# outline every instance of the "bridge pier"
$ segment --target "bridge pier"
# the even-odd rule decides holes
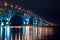
[[[32,34],[33,32],[32,36],[32,40],[37,40],[37,32],[38,34],[37,29],[38,19],[35,17],[34,16],[33,23],[33,30]]]
[[[30,15],[28,14],[24,14],[23,21],[23,26],[24,24],[23,29],[23,34],[25,39],[23,40],[30,40],[29,33],[29,25],[28,27],[29,23]]]

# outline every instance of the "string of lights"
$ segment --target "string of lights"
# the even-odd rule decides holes
[[[50,25],[57,25],[55,24],[50,22],[42,18],[41,16],[37,15],[35,14],[37,13],[35,13],[30,10],[25,9],[20,6],[16,5],[10,4],[5,1],[5,3],[4,1],[2,5],[0,2],[0,7],[3,7],[13,9],[17,11],[17,12],[21,12],[25,13],[23,12],[28,13],[32,16],[37,17],[41,20],[45,22]],[[1,9],[0,8],[0,10],[1,10]]]

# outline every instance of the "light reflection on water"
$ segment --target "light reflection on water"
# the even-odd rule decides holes
[[[53,27],[37,27],[27,26],[23,28],[20,26],[11,26],[10,31],[10,40],[43,40],[41,39],[46,40],[47,40],[47,36],[52,36],[53,34],[53,30],[54,32]],[[5,39],[1,38],[4,40],[6,39],[5,37]],[[26,30],[23,30],[24,29]],[[23,31],[24,31],[24,32],[23,33]]]

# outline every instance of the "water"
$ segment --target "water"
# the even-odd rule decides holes
[[[32,26],[27,26],[23,28],[22,26],[10,26],[10,32],[8,37],[8,32],[9,30],[7,30],[7,32],[6,32],[7,34],[5,34],[4,30],[5,31],[5,29],[3,30],[4,33],[3,33],[4,34],[2,37],[2,38],[0,38],[1,40],[49,40],[49,39],[53,39],[53,37],[55,33],[55,27],[32,27]],[[4,36],[4,35],[6,35]]]

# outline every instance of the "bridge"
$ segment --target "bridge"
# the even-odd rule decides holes
[[[44,19],[42,17],[33,12],[34,11],[28,10],[28,9],[25,9],[20,6],[17,5],[14,5],[14,4],[9,4],[9,3],[5,2],[2,3],[2,2],[0,2],[0,39],[2,36],[3,35],[3,28],[5,28],[5,37],[6,37],[6,40],[10,40],[10,28],[20,28],[23,27],[23,35],[26,35],[27,38],[27,40],[29,40],[29,29],[33,27],[36,27],[36,28],[33,28],[32,30],[35,30],[36,33],[35,33],[35,36],[37,34],[37,31],[38,30],[37,27],[47,26],[48,27],[48,26],[56,26],[56,24],[47,21]],[[15,26],[10,26],[11,22],[10,22],[12,18],[14,15],[18,15],[20,17],[21,17],[23,22],[22,23],[24,24],[20,26],[15,25]],[[32,21],[32,24],[29,22]],[[30,20],[31,18],[32,20]],[[29,28],[29,27],[31,27]],[[22,34],[21,34],[22,35]]]
[[[30,10],[26,9],[23,8],[17,5],[9,4],[7,2],[3,2],[3,4],[0,3],[0,19],[1,23],[0,21],[1,24],[3,20],[7,20],[5,21],[10,22],[11,18],[16,14],[21,17],[24,19],[22,19],[23,21],[23,25],[26,21],[26,25],[27,24],[31,25],[29,23],[31,18],[33,22],[32,26],[36,24],[38,26],[55,26],[55,24],[47,21],[40,16]],[[18,13],[16,13],[16,12],[17,12]]]

